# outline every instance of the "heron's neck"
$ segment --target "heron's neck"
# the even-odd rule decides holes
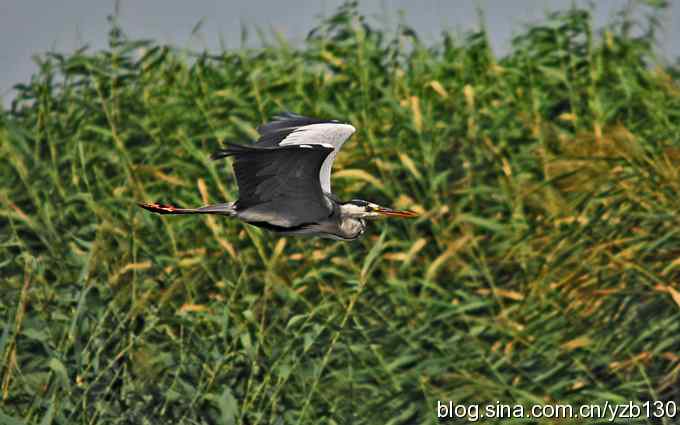
[[[363,219],[346,216],[341,216],[339,227],[340,232],[342,237],[349,240],[356,239],[362,235],[365,229],[366,225]]]

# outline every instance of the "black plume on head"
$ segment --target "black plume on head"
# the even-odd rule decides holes
[[[359,199],[353,199],[348,202],[347,203],[362,207],[365,207],[369,205],[369,202]]]

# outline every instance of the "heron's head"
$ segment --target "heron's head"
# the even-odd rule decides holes
[[[410,211],[396,210],[387,208],[367,201],[356,199],[340,204],[341,216],[362,219],[367,219],[383,217],[390,217],[413,218],[417,216],[417,214]]]

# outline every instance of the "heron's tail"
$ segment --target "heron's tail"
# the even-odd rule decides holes
[[[236,212],[233,201],[228,203],[225,203],[209,205],[198,208],[180,208],[170,205],[154,203],[139,203],[138,205],[146,210],[160,214],[215,214],[233,216]]]

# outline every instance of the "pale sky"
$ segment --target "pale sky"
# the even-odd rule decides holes
[[[311,29],[320,22],[320,16],[329,16],[343,0],[292,0],[284,1],[262,0],[120,0],[119,20],[125,33],[132,38],[148,38],[182,47],[219,51],[221,39],[228,49],[239,47],[242,25],[251,29],[251,45],[258,45],[256,27],[269,32],[273,29],[283,34],[294,43],[300,43]],[[52,50],[70,52],[86,44],[95,49],[105,47],[109,25],[106,18],[115,8],[115,0],[0,0],[0,96],[3,104],[8,105],[14,93],[11,88],[14,84],[27,81],[37,68],[31,59],[32,55]],[[570,0],[360,0],[360,10],[376,22],[384,22],[392,28],[399,20],[399,11],[403,11],[405,22],[412,26],[425,42],[437,40],[444,29],[459,33],[476,28],[478,22],[476,9],[480,7],[484,11],[491,40],[496,53],[507,53],[510,37],[521,32],[524,24],[541,21],[547,11],[567,9],[572,3],[584,5],[586,1]],[[672,63],[680,54],[680,0],[670,0],[671,7],[662,20],[664,27],[661,43],[661,53]],[[597,0],[594,17],[599,27],[630,2],[626,0]],[[192,30],[200,20],[202,24],[199,34],[192,36]]]

